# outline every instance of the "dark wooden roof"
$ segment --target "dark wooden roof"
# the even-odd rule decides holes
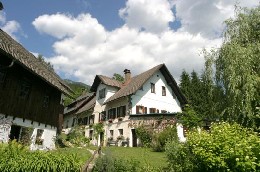
[[[86,93],[84,94],[79,97],[74,101],[65,107],[64,111],[64,115],[71,114],[71,113],[75,113],[87,103],[94,98],[96,100],[94,97],[95,97],[95,94],[93,93]]]
[[[96,75],[95,80],[94,78],[94,83],[92,85],[90,89],[90,91],[96,92],[97,91],[97,87],[98,87],[100,83],[104,83],[103,84],[119,88],[123,85],[122,84],[121,82],[109,77],[101,75]]]
[[[36,75],[49,84],[53,86],[59,90],[63,93],[70,96],[71,93],[73,93],[72,91],[57,74],[50,70],[36,58],[33,54],[28,51],[20,44],[16,41],[10,36],[2,30],[0,28],[0,51],[1,51],[11,58],[18,64],[24,67],[28,70]]]
[[[96,101],[96,97],[95,96],[91,98],[90,97],[89,101],[84,104],[84,106],[83,106],[77,110],[78,111],[74,114],[79,114],[83,112],[85,112],[95,107]]]
[[[187,101],[185,97],[181,92],[176,82],[165,65],[166,64],[161,64],[154,67],[149,70],[131,78],[127,85],[121,87],[121,89],[108,99],[105,103],[107,103],[120,98],[126,96],[133,94],[140,89],[147,80],[151,77],[159,70],[161,71],[161,72],[164,76],[166,80],[168,85],[172,88],[178,99],[182,105],[187,104]]]

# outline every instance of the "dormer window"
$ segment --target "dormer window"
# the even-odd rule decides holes
[[[99,99],[101,99],[105,98],[106,88],[102,88],[104,89],[99,90]]]
[[[155,93],[155,84],[153,83],[151,83],[151,93]]]

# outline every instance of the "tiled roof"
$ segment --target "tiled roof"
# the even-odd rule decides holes
[[[107,103],[125,96],[131,95],[132,94],[139,90],[146,81],[155,73],[159,70],[161,71],[165,78],[168,84],[169,85],[170,85],[177,97],[181,104],[186,104],[187,102],[186,98],[185,98],[178,87],[176,82],[170,73],[165,65],[166,64],[161,64],[154,67],[149,70],[131,78],[127,85],[121,87],[121,89],[108,99],[105,103]]]
[[[81,107],[89,101],[95,96],[94,93],[86,93],[80,96],[74,101],[65,107],[64,112],[64,114],[67,114],[73,111],[74,112],[81,108]]]
[[[96,92],[98,85],[102,82],[103,84],[119,88],[123,85],[122,84],[121,82],[109,77],[101,75],[96,75],[95,80],[94,78],[94,83],[92,85],[90,89],[90,91]]]
[[[79,114],[83,112],[87,111],[94,107],[96,102],[96,96],[92,97],[86,104],[83,104],[85,105],[78,109],[78,111],[74,114]]]
[[[0,28],[0,50],[3,51],[18,64],[24,66],[25,68],[38,76],[46,82],[51,85],[55,87],[62,92],[67,95],[71,95],[72,91],[57,74],[50,70],[36,58],[33,54],[28,51],[20,44],[12,38],[6,33],[2,30]]]

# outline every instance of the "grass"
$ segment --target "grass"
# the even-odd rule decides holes
[[[57,153],[63,154],[64,156],[72,154],[76,154],[76,155],[80,160],[80,162],[82,165],[85,164],[86,161],[91,157],[91,153],[90,153],[89,149],[93,150],[95,148],[93,147],[89,147],[79,148],[75,147],[71,147],[69,148],[58,148],[57,150],[53,150]]]
[[[167,165],[167,161],[166,156],[164,152],[156,152],[150,151],[152,150],[148,148],[134,147],[106,147],[101,150],[105,153],[110,154],[116,158],[128,160],[134,160],[138,161],[143,165],[149,164],[150,166],[155,167],[166,167]]]

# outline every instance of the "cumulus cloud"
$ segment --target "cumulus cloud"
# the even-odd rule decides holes
[[[92,84],[95,74],[101,74],[111,76],[115,73],[121,73],[126,68],[130,69],[134,75],[138,74],[158,64],[165,63],[177,81],[183,69],[191,72],[193,69],[199,72],[203,69],[204,59],[199,54],[202,48],[210,48],[219,46],[222,42],[219,36],[211,36],[221,31],[221,25],[225,18],[232,16],[227,2],[218,1],[215,3],[210,3],[205,0],[201,0],[194,2],[190,2],[189,6],[182,1],[178,1],[156,0],[152,1],[144,0],[128,0],[124,9],[123,7],[119,12],[120,16],[126,21],[124,25],[111,31],[107,31],[98,21],[89,14],[81,14],[77,16],[73,16],[68,14],[62,14],[44,15],[40,16],[33,21],[33,24],[40,33],[49,34],[57,39],[53,46],[55,55],[48,58],[58,72],[65,74],[66,77],[75,77],[79,80],[88,84]],[[175,31],[169,27],[169,22],[174,21],[174,18],[172,9],[175,4],[176,8],[176,13],[182,22],[181,28]],[[204,11],[207,7],[212,10],[206,10],[210,19],[211,23],[208,24],[207,17],[199,15],[207,13]],[[222,19],[215,15],[223,13]],[[206,28],[201,27],[203,22]],[[215,30],[217,26],[219,30]]]
[[[21,27],[19,23],[16,21],[15,20],[9,21],[6,20],[6,14],[4,12],[0,12],[0,28],[6,32],[12,37],[17,40],[18,40],[18,39],[15,34],[21,31]]]
[[[215,1],[207,0],[196,0],[198,1],[190,0],[172,0],[172,4],[176,6],[176,17],[180,19],[182,24],[181,30],[186,31],[192,34],[196,34],[200,33],[204,36],[211,38],[218,37],[222,33],[224,26],[224,21],[229,18],[234,17],[234,9],[236,4],[242,7],[253,7],[259,4],[259,0],[253,0],[247,1],[239,0],[241,1],[235,0],[213,0]]]
[[[128,0],[125,8],[120,9],[119,13],[120,17],[124,19],[128,27],[140,29],[145,29],[145,30],[150,32],[159,33],[168,29],[169,29],[169,22],[173,21],[174,19],[173,13],[171,10],[172,6],[169,2],[168,0]]]

